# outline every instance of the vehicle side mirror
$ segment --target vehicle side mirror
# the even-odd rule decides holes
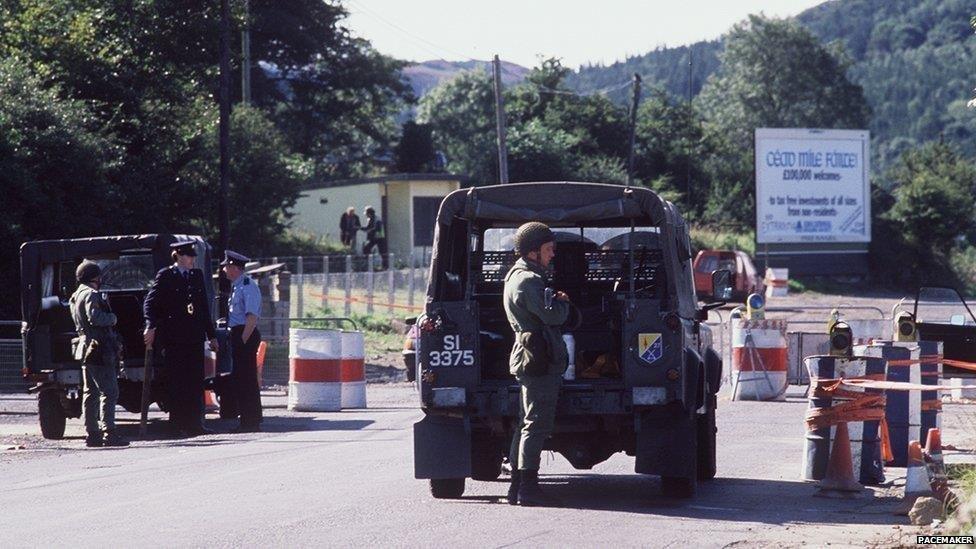
[[[733,286],[732,285],[732,273],[726,269],[720,269],[712,272],[711,278],[713,299],[720,301],[729,301],[732,297]]]

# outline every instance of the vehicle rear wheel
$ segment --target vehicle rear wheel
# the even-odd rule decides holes
[[[716,458],[716,436],[717,432],[715,410],[715,395],[709,395],[709,409],[707,413],[697,417],[697,445],[698,449],[697,462],[697,480],[702,481],[708,481],[714,479],[717,471]]]
[[[430,479],[430,490],[433,497],[437,499],[459,499],[463,494],[465,486],[465,478],[453,478],[451,479]]]
[[[56,389],[45,389],[38,395],[38,411],[40,424],[43,437],[47,439],[62,439],[64,435],[66,423],[66,416],[61,403],[60,392]]]

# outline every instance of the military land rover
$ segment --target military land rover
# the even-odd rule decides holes
[[[169,234],[148,234],[142,235],[97,237],[80,239],[35,241],[24,243],[20,248],[21,276],[22,334],[24,349],[24,376],[32,384],[28,391],[38,394],[38,414],[43,437],[51,439],[63,438],[67,418],[76,418],[82,415],[82,366],[72,355],[72,340],[78,336],[68,307],[68,299],[76,288],[75,269],[82,259],[90,259],[98,263],[102,271],[102,285],[100,289],[118,320],[115,328],[123,344],[123,358],[119,374],[119,405],[130,412],[139,412],[141,408],[145,355],[142,333],[144,325],[142,304],[149,287],[158,270],[172,263],[169,244],[178,240],[193,240],[197,253],[197,266],[206,272],[210,270],[211,247],[201,237]],[[168,409],[166,385],[167,373],[161,356],[152,367],[150,402],[156,402],[164,411]],[[207,284],[208,299],[214,303],[214,287]],[[228,365],[223,355],[215,363]],[[210,371],[208,382],[212,383],[216,372]]]
[[[695,493],[697,482],[712,479],[716,473],[716,397],[723,369],[720,355],[712,347],[712,334],[703,321],[720,302],[699,307],[694,288],[688,228],[674,205],[647,189],[592,183],[524,183],[464,189],[451,193],[442,201],[437,218],[424,314],[418,318],[417,380],[424,418],[414,425],[415,478],[428,479],[435,498],[461,497],[466,479],[489,480],[497,478],[517,421],[519,387],[509,372],[509,356],[514,336],[502,306],[504,276],[515,260],[512,241],[516,226],[531,220],[545,222],[556,232],[556,256],[552,263],[550,287],[568,293],[579,312],[563,329],[565,338],[573,343],[570,360],[576,375],[564,382],[559,399],[555,429],[546,448],[561,453],[576,469],[590,469],[619,451],[636,457],[635,472],[661,476],[664,495],[687,498]],[[730,294],[730,272],[716,271],[713,296]]]

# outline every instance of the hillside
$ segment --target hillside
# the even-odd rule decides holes
[[[970,17],[976,14],[976,0],[833,0],[805,11],[795,18],[826,43],[838,42],[844,46],[852,62],[850,78],[862,86],[873,113],[870,128],[873,134],[875,167],[881,170],[901,152],[917,144],[942,137],[961,148],[969,157],[976,157],[976,115],[965,107],[974,85],[973,59],[976,52],[976,37],[969,26]],[[570,85],[579,92],[593,92],[627,80],[637,71],[649,86],[660,86],[676,96],[685,97],[688,89],[688,52],[693,51],[691,92],[697,94],[708,76],[720,68],[721,43],[717,40],[700,42],[687,46],[659,49],[606,66],[584,66],[569,78]],[[626,92],[621,90],[617,99],[624,100]]]
[[[491,71],[491,61],[475,61],[453,62],[442,60],[433,60],[420,63],[412,64],[403,69],[402,73],[408,80],[416,97],[420,97],[440,83],[452,78],[461,71],[476,69]],[[503,60],[501,64],[503,85],[512,85],[521,82],[528,73],[530,69]]]

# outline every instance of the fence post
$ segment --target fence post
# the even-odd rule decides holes
[[[395,308],[394,304],[395,298],[395,276],[394,261],[395,257],[393,253],[389,253],[388,256],[387,281],[388,286],[387,290],[388,312],[392,317]]]
[[[303,256],[297,256],[297,291],[298,293],[296,303],[297,313],[297,317],[301,318],[304,317],[304,312],[303,308],[304,302],[304,275]]]
[[[414,286],[415,268],[414,270],[415,257],[414,252],[410,252],[409,258],[407,288],[408,298],[408,304],[411,308],[411,313],[414,303]]]
[[[345,260],[345,278],[344,282],[345,298],[345,303],[344,312],[345,316],[351,316],[351,287],[352,265],[352,259],[351,255],[346,255]]]
[[[323,262],[323,274],[322,297],[322,306],[327,309],[329,308],[328,298],[329,296],[329,256],[324,254],[322,258]]]
[[[367,313],[369,315],[373,314],[373,301],[374,297],[373,293],[374,289],[374,272],[372,268],[372,260],[370,257],[370,264],[366,276],[366,285]]]

